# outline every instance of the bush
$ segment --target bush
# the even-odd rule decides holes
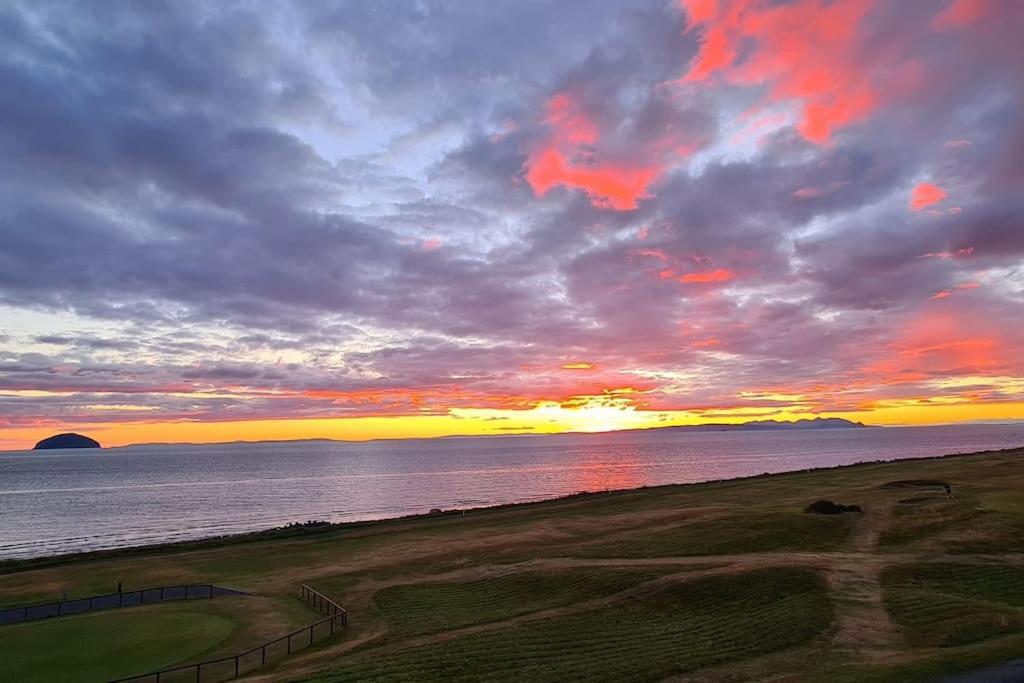
[[[840,514],[844,512],[862,512],[860,505],[844,505],[828,500],[820,499],[803,508],[805,513],[820,514]]]

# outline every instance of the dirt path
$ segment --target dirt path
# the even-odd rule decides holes
[[[832,640],[833,647],[838,650],[857,652],[859,656],[875,659],[888,657],[905,647],[903,637],[885,609],[880,579],[884,563],[872,561],[850,562],[837,562],[828,570],[827,576],[835,610],[835,622],[836,630]]]
[[[890,519],[894,502],[890,499],[878,498],[868,507],[854,529],[851,544],[858,554],[853,556],[834,559],[827,572],[827,576],[835,609],[835,631],[831,646],[840,651],[855,652],[862,657],[876,659],[888,657],[905,647],[904,639],[885,608],[880,576],[889,559],[877,554],[879,540]]]

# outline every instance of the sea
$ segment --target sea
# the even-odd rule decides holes
[[[311,441],[185,445],[144,445],[96,450],[0,452],[0,558],[24,558],[186,540],[261,530],[310,519],[337,522],[389,518],[441,509],[468,508],[547,499],[583,491],[599,491],[721,479],[872,461],[901,459],[1024,446],[1024,425],[969,425],[831,429],[827,430],[694,432],[669,429],[612,433],[454,438],[360,442]]]

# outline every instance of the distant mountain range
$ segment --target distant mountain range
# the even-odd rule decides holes
[[[641,432],[720,432],[743,431],[798,431],[855,428],[873,428],[874,426],[839,418],[817,418],[792,421],[759,420],[736,424],[722,423],[657,427],[637,429],[617,430],[610,432],[566,432],[561,435],[572,434],[583,436],[597,436],[601,434]],[[99,448],[99,444],[93,440],[76,434],[62,434],[44,440],[36,445],[36,449],[61,448]],[[559,435],[526,433],[501,435],[492,434],[482,435],[457,435],[434,437],[426,437],[422,440],[451,439],[498,438],[522,438],[527,437],[540,438]],[[348,442],[344,440],[324,438],[284,440],[280,442]],[[207,444],[181,443],[139,443],[132,446],[205,445]],[[219,444],[226,445],[253,443],[272,443],[276,441],[249,441],[240,440]],[[396,439],[400,440],[419,440],[417,439]]]
[[[713,423],[709,424],[676,426],[657,428],[661,430],[701,431],[773,431],[866,428],[871,426],[840,418],[816,418],[814,419],[802,419],[794,421],[760,420],[736,424]]]

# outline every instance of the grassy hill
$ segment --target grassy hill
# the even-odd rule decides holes
[[[97,658],[122,645],[136,653],[158,638],[165,646],[147,660],[170,664],[242,650],[315,618],[296,597],[299,583],[306,582],[349,608],[347,633],[257,673],[253,680],[663,680],[926,680],[944,673],[1024,656],[1024,451],[1014,451],[856,466],[710,483],[575,496],[557,501],[361,524],[42,562],[8,563],[0,570],[0,605],[109,591],[120,580],[128,588],[184,582],[211,582],[252,591],[254,595],[192,603],[0,627],[0,652],[17,650],[24,663],[44,649],[56,662],[89,660],[73,643],[88,642]],[[811,516],[802,508],[820,498],[861,506],[865,512]],[[189,633],[160,624],[186,611],[197,612]],[[144,672],[135,660],[95,678]],[[942,483],[950,483],[955,496],[946,499]]]

